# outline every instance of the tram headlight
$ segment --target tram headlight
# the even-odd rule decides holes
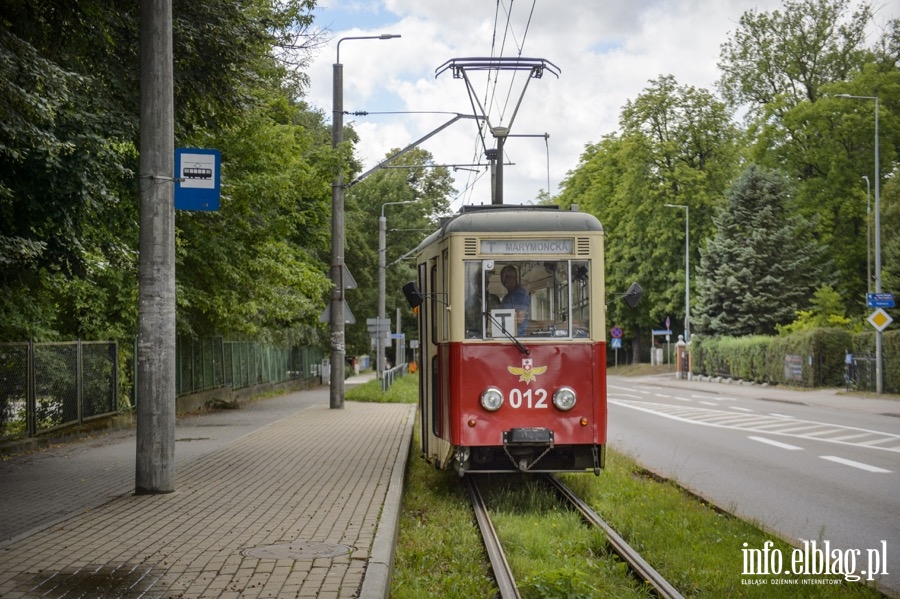
[[[481,393],[481,404],[484,409],[492,412],[497,410],[502,406],[504,399],[502,392],[497,387],[489,387]]]
[[[554,405],[559,409],[563,411],[567,411],[574,407],[576,400],[576,395],[573,389],[569,387],[563,387],[554,392],[552,400]]]

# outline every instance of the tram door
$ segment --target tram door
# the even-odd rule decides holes
[[[444,274],[439,256],[430,256],[418,264],[418,284],[425,297],[425,301],[420,306],[419,325],[421,365],[419,385],[420,389],[419,398],[421,445],[422,451],[426,458],[442,466],[451,449],[450,444],[442,438],[442,414],[445,408],[442,404],[443,395],[441,385],[442,375],[440,365],[439,344],[446,332],[446,323],[443,319],[447,311],[441,307],[447,302],[444,286]]]

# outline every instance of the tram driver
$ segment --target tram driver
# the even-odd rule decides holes
[[[520,285],[519,274],[517,268],[510,264],[508,264],[501,269],[500,277],[502,286],[506,288],[507,292],[500,302],[500,308],[510,308],[515,309],[516,313],[517,331],[517,336],[524,336],[528,326],[531,303],[530,297],[527,291]]]

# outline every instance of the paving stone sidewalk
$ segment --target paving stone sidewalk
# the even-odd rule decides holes
[[[332,410],[321,403],[290,413],[176,468],[176,491],[170,494],[134,496],[114,474],[109,474],[111,487],[119,491],[110,499],[0,542],[0,596],[5,598],[46,597],[204,598],[209,597],[334,597],[385,596],[402,477],[414,415],[413,404],[370,404],[347,402],[343,410]],[[367,568],[377,574],[367,578]],[[240,420],[240,410],[231,416]]]

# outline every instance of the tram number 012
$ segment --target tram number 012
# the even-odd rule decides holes
[[[535,389],[527,389],[523,391],[517,388],[513,388],[510,393],[509,399],[511,408],[517,409],[523,407],[530,409],[535,408],[548,408],[547,401],[548,394],[546,390],[541,388]]]

